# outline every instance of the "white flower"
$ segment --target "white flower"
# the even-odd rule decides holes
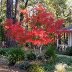
[[[67,64],[64,64],[60,63],[55,66],[56,71],[54,72],[66,72],[66,70]]]

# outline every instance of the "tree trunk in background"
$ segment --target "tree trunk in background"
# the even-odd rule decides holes
[[[18,0],[16,0],[15,7],[15,19],[16,21],[17,10]]]
[[[22,13],[20,15],[20,23],[22,21],[24,17]],[[26,0],[25,7],[26,8],[28,4],[28,0]]]
[[[2,16],[2,0],[1,0],[1,2],[0,2],[0,24],[1,24],[1,16]],[[0,47],[2,47],[2,41],[1,41],[1,28],[0,28]],[[1,27],[1,26],[0,26]]]
[[[11,19],[13,19],[13,0],[7,0],[7,7],[6,5],[7,9],[6,14],[6,18]],[[9,47],[13,47],[17,46],[16,42],[13,40],[12,40],[8,37],[6,37],[6,46]]]
[[[25,7],[26,8],[28,4],[28,0],[26,0]]]
[[[6,17],[10,19],[11,17],[12,19],[13,13],[13,0],[7,0],[7,6]]]

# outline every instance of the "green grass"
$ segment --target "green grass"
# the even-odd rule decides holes
[[[68,69],[67,70],[68,72],[72,72],[72,56],[61,55],[57,55],[57,58],[55,63],[48,63],[41,65],[45,68],[46,72],[54,72],[55,66],[55,65],[59,63],[63,63],[68,65]]]
[[[69,65],[69,66],[72,65],[72,56],[61,55],[57,55],[57,58],[56,63],[63,63]]]
[[[68,72],[72,72],[72,66],[69,66],[67,70]]]
[[[60,55],[58,55],[58,56],[57,62],[61,63],[60,62],[64,63],[68,65],[67,72],[72,72],[72,56]]]

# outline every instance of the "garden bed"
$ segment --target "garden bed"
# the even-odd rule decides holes
[[[57,55],[57,59],[55,63],[41,63],[41,61],[35,61],[37,60],[33,61],[28,61],[32,64],[41,64],[41,66],[43,66],[46,71],[47,72],[54,72],[55,66],[57,63],[63,63],[68,65],[68,70],[67,68],[68,72],[72,72],[72,56],[61,55]],[[7,65],[7,61],[6,57],[2,56],[0,56],[0,72],[25,72],[25,70],[21,69],[20,69],[19,65],[23,63],[22,62],[18,63],[20,62],[17,63],[13,66],[9,66]]]

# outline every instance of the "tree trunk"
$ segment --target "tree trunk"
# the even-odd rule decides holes
[[[11,17],[12,19],[13,13],[13,0],[7,0],[7,6],[6,17],[10,19]]]
[[[25,7],[26,8],[28,4],[28,0],[26,0]]]
[[[6,14],[6,18],[11,19],[13,19],[13,0],[7,0],[7,9]],[[6,37],[6,46],[9,47],[13,47],[17,46],[15,41],[10,39],[9,37]]]
[[[15,19],[16,21],[17,10],[18,0],[16,0],[15,7]]]
[[[42,53],[42,49],[43,45],[41,45],[40,48],[40,55]]]
[[[22,21],[24,17],[22,13],[20,15],[20,23]],[[26,8],[28,4],[28,0],[26,0],[25,7]]]

